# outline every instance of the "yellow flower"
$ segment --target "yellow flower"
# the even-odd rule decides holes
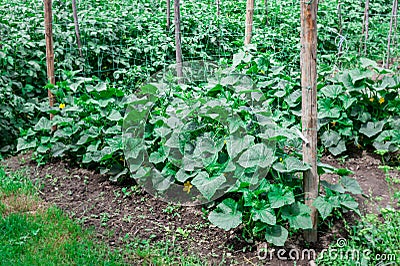
[[[265,71],[263,70],[260,71],[261,74],[265,74]]]
[[[279,158],[279,161],[282,162],[284,160],[281,158]]]
[[[336,121],[332,121],[331,123],[333,127],[336,125]]]
[[[370,101],[373,102],[374,101],[374,97],[369,98]]]
[[[65,104],[63,103],[62,102],[59,106],[60,109],[64,109],[65,108]]]
[[[386,101],[385,100],[382,96],[379,100],[379,103],[382,104]]]
[[[225,146],[227,142],[225,139],[224,142]]]
[[[185,192],[190,193],[190,189],[193,187],[190,182],[191,181],[188,181],[184,183],[184,186],[183,191],[187,191]]]
[[[121,155],[120,160],[120,161],[124,161],[124,159]]]

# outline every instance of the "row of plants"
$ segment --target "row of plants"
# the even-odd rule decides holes
[[[287,227],[290,231],[311,228],[310,210],[303,202],[301,178],[298,174],[309,168],[301,162],[301,145],[299,116],[300,95],[297,81],[288,75],[284,67],[275,65],[273,61],[268,68],[257,55],[251,55],[255,50],[246,50],[235,55],[233,65],[236,69],[233,75],[220,75],[215,71],[215,77],[190,86],[176,86],[174,81],[161,83],[152,83],[144,86],[131,97],[125,97],[123,89],[100,80],[76,77],[71,72],[67,79],[50,88],[57,97],[57,107],[49,108],[44,100],[40,111],[56,115],[51,122],[46,116],[41,118],[36,126],[24,132],[18,143],[18,150],[35,149],[34,157],[41,163],[52,157],[62,157],[89,166],[102,166],[101,172],[110,174],[115,182],[128,175],[130,169],[134,178],[160,197],[164,197],[169,188],[178,187],[180,194],[190,197],[194,195],[209,201],[227,192],[222,201],[209,215],[210,221],[227,230],[245,224],[244,237],[250,239],[262,236],[275,245],[283,245],[288,236]],[[327,219],[335,210],[344,208],[356,211],[358,204],[349,193],[360,194],[361,190],[355,181],[347,176],[349,172],[334,169],[325,165],[320,165],[320,171],[332,171],[343,176],[338,184],[323,183],[325,194],[317,199],[315,204],[323,219]],[[326,150],[332,147],[325,145],[324,136],[338,117],[325,117],[329,122],[320,127],[321,142]],[[330,84],[320,90],[321,100],[336,98],[327,94]],[[151,163],[160,175],[153,175],[147,167]],[[374,101],[367,100],[369,111],[374,112]],[[145,149],[149,157],[146,165],[141,152]],[[121,131],[130,134],[125,143]],[[342,135],[347,144],[355,140]],[[394,117],[393,113],[386,113],[381,116]],[[235,119],[229,121],[229,114],[233,113]],[[358,100],[353,100],[350,104],[357,106]],[[340,95],[356,97],[344,92]],[[398,148],[398,140],[391,143]],[[58,128],[52,132],[54,124]],[[364,145],[371,143],[359,141]]]
[[[310,210],[303,202],[300,173],[309,168],[301,162],[301,139],[300,135],[301,97],[298,67],[298,38],[295,33],[294,4],[273,7],[291,15],[276,31],[266,27],[264,32],[255,32],[254,41],[261,43],[261,37],[273,36],[271,46],[250,46],[233,55],[233,61],[226,60],[233,71],[213,79],[209,77],[188,86],[163,85],[167,82],[143,86],[139,82],[165,65],[173,54],[173,39],[164,30],[164,10],[162,6],[139,2],[127,7],[106,3],[84,6],[83,26],[91,26],[82,30],[85,60],[79,59],[73,39],[73,25],[70,20],[69,2],[60,1],[56,9],[55,36],[58,76],[58,84],[45,86],[55,94],[57,101],[55,107],[50,108],[41,88],[45,84],[43,53],[26,64],[26,55],[12,49],[11,39],[2,47],[8,51],[2,62],[5,66],[6,106],[17,103],[21,108],[7,107],[11,114],[8,123],[0,124],[6,131],[22,129],[17,145],[17,151],[33,149],[35,159],[41,164],[53,157],[61,157],[88,167],[101,168],[101,173],[109,174],[115,182],[131,175],[160,197],[167,197],[166,192],[175,186],[190,201],[195,194],[202,202],[216,199],[218,195],[228,193],[209,215],[210,221],[227,230],[244,225],[243,235],[246,239],[263,238],[276,245],[283,245],[290,232],[311,227]],[[321,153],[325,149],[335,155],[343,154],[349,146],[362,148],[371,146],[394,153],[399,149],[398,122],[398,77],[378,66],[374,61],[363,59],[358,68],[342,71],[335,76],[321,75],[319,79],[319,129]],[[204,17],[183,22],[184,48],[187,58],[215,54],[215,45],[227,47],[228,55],[242,43],[238,6],[226,5],[220,21]],[[362,192],[356,182],[347,176],[348,172],[321,165],[320,171],[334,171],[342,176],[338,184],[323,183],[325,194],[316,200],[315,205],[323,219],[327,219],[335,210],[344,208],[357,211],[357,203],[349,193],[358,194]],[[35,29],[17,23],[8,25],[16,31],[10,36],[18,36],[18,27],[26,27],[24,52],[29,54],[31,46],[43,47],[43,40],[38,38],[33,41]],[[14,11],[31,14],[40,25],[39,4],[13,4]],[[190,13],[206,10],[212,3],[196,5],[190,2],[181,8]],[[235,39],[208,40],[209,36],[224,31]],[[100,78],[88,76],[92,70],[102,74]],[[30,65],[37,69],[36,76],[30,74]],[[221,23],[206,27],[211,20]],[[283,17],[276,15],[276,26]],[[322,53],[332,51],[330,47],[322,49]],[[154,165],[153,170],[146,168],[147,163]],[[276,35],[293,36],[288,40]],[[129,133],[126,143],[122,132]],[[101,8],[109,7],[106,15]],[[14,54],[21,63],[15,64]],[[125,97],[135,91],[135,97]],[[49,114],[54,114],[54,119],[49,121]],[[333,67],[324,73],[334,72]],[[153,179],[154,168],[158,174]],[[7,17],[12,23],[16,18]],[[139,17],[138,10],[145,11]],[[20,118],[21,124],[13,124]]]
[[[147,1],[121,1],[117,2],[97,1],[78,1],[78,14],[81,33],[83,57],[80,56],[77,48],[72,13],[71,1],[61,0],[53,2],[53,23],[56,76],[58,80],[63,80],[64,72],[81,70],[79,76],[86,77],[96,76],[105,81],[118,82],[126,91],[130,91],[153,73],[174,61],[174,47],[173,24],[169,32],[166,28],[166,7],[164,2],[154,4]],[[34,2],[7,0],[0,11],[1,16],[0,31],[2,37],[0,41],[0,63],[1,69],[0,86],[4,106],[11,110],[0,124],[0,130],[10,137],[1,140],[2,153],[15,150],[15,139],[20,128],[26,129],[35,124],[39,118],[37,109],[31,110],[29,114],[19,112],[15,102],[15,95],[23,103],[34,105],[47,93],[43,88],[46,84],[45,46],[42,2]],[[194,2],[186,0],[182,5],[182,30],[183,54],[185,60],[230,58],[242,46],[245,3],[228,1],[221,4],[219,16],[215,2],[211,1]],[[257,2],[255,14],[253,42],[258,44],[260,54],[264,53],[275,60],[295,69],[299,66],[298,3],[294,1],[274,2],[268,0],[266,9],[262,2]],[[319,32],[319,50],[321,60],[320,65],[324,68],[332,69],[331,65],[339,63],[354,64],[354,59],[358,52],[358,48],[349,44],[345,55],[337,59],[337,48],[338,18],[335,13],[336,3],[323,1],[320,5]],[[385,50],[383,40],[388,28],[387,16],[390,12],[388,1],[381,0],[371,5],[371,16],[370,31],[375,35],[370,41],[370,55],[374,57],[382,55]],[[349,39],[358,41],[362,23],[361,18],[362,4],[341,0],[343,17],[342,32]]]

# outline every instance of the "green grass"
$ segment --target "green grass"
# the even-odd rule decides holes
[[[177,248],[166,242],[160,242],[150,245],[150,240],[136,240],[132,242],[127,241],[128,245],[120,250],[112,250],[107,245],[96,240],[93,236],[93,230],[84,229],[59,209],[53,206],[46,206],[37,196],[37,189],[22,171],[17,173],[6,174],[0,166],[0,265],[106,265],[204,265],[201,261],[193,256],[186,257],[181,248]]]
[[[126,264],[122,254],[112,250],[104,244],[99,243],[91,236],[93,232],[89,230],[85,230],[69,218],[59,209],[55,207],[46,207],[37,196],[37,189],[27,177],[21,172],[10,174],[6,174],[4,169],[0,168],[0,254],[1,260],[0,265],[122,265]]]
[[[400,211],[389,208],[383,208],[381,211],[382,217],[380,218],[374,214],[368,214],[364,216],[357,226],[353,226],[348,239],[341,239],[329,247],[317,261],[318,265],[335,265],[339,266],[346,265],[400,265]]]

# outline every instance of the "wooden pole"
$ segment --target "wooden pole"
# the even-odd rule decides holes
[[[366,0],[365,4],[364,17],[364,25],[363,29],[364,37],[364,43],[363,47],[364,55],[367,55],[367,44],[369,33],[369,0]]]
[[[48,82],[51,84],[55,85],[54,62],[53,38],[52,31],[52,0],[44,0],[44,6],[45,28],[46,51],[47,74],[48,80]],[[48,89],[48,95],[50,108],[54,106],[54,96],[51,91],[52,90]],[[50,114],[50,120],[52,120],[54,116],[53,114]],[[55,127],[53,126],[52,130],[55,130]]]
[[[169,32],[171,23],[170,14],[171,10],[170,9],[171,5],[170,0],[166,0],[167,9],[166,12],[167,23],[166,24],[167,31]]]
[[[74,18],[75,32],[77,40],[77,44],[79,51],[80,57],[83,57],[81,46],[80,34],[78,18],[77,14],[76,1],[77,0],[72,0],[73,18]]]
[[[178,82],[178,84],[181,84],[183,75],[182,68],[182,61],[183,63],[182,57],[181,40],[180,19],[180,5],[179,0],[174,0],[174,12],[175,32],[176,53],[176,67]]]
[[[247,0],[246,11],[245,30],[245,36],[244,45],[246,45],[250,44],[252,35],[253,20],[254,8],[254,0]]]
[[[396,41],[397,37],[396,38],[397,30],[397,23],[398,19],[397,21],[398,9],[398,0],[397,1],[397,2],[394,14],[394,20],[393,35],[393,41],[392,43],[394,47],[396,45]]]
[[[341,5],[341,1],[339,0],[337,2],[337,8],[338,24],[339,31],[338,29],[339,35],[339,42],[338,53],[338,57],[341,57],[343,48],[343,42],[341,41],[343,37],[342,32],[343,32],[342,25],[342,18]],[[340,67],[340,62],[339,65]]]
[[[391,38],[393,27],[393,26],[395,15],[397,15],[397,12],[398,0],[394,0],[393,2],[391,18],[390,22],[390,26],[388,35],[387,48],[387,53],[386,68],[389,68],[390,54]]]
[[[265,22],[267,26],[269,24],[268,19],[268,0],[264,0],[265,15]]]
[[[301,75],[302,97],[302,133],[304,137],[303,146],[303,161],[311,165],[311,169],[305,172],[303,176],[303,185],[305,196],[305,203],[310,207],[311,211],[312,229],[304,230],[304,236],[306,241],[313,242],[317,241],[317,228],[318,216],[316,208],[312,204],[318,195],[319,191],[319,179],[317,171],[317,83],[317,20],[318,0],[304,1],[306,0],[300,0],[301,6],[301,51],[300,55]]]
[[[220,0],[216,0],[216,2],[217,16],[221,15],[220,14]]]

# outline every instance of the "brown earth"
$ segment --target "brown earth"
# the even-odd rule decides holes
[[[24,169],[40,187],[40,196],[46,202],[56,205],[86,227],[94,227],[97,237],[114,248],[122,247],[134,239],[144,240],[153,243],[160,241],[168,241],[172,242],[171,248],[178,247],[190,253],[207,260],[210,265],[315,265],[313,261],[301,260],[296,262],[292,261],[278,260],[276,256],[271,259],[259,260],[257,254],[257,248],[264,247],[265,243],[248,243],[240,238],[241,233],[240,229],[232,230],[227,232],[210,224],[204,214],[201,206],[193,207],[177,207],[155,199],[140,188],[131,183],[120,186],[109,182],[107,178],[93,171],[70,166],[64,161],[55,161],[39,167],[30,158],[30,153],[9,158],[2,162],[9,170],[14,171]],[[347,167],[355,173],[351,176],[356,179],[364,191],[365,196],[357,196],[362,213],[377,212],[379,206],[385,206],[390,203],[390,199],[388,187],[383,171],[377,168],[380,164],[379,158],[363,153],[347,159],[342,163],[338,160],[329,156],[323,158],[322,162],[341,168]],[[293,248],[299,251],[313,248],[318,252],[327,247],[331,242],[340,237],[346,238],[347,234],[342,220],[332,221],[331,226],[324,224],[319,228],[319,241],[313,245],[305,243],[300,233],[291,235],[284,248],[288,251]],[[336,183],[338,177],[334,175],[323,175],[321,179]],[[351,224],[358,216],[348,211],[344,216]],[[123,193],[123,187],[133,188],[133,192],[129,195]],[[133,265],[142,265],[143,261],[129,261]],[[392,172],[392,177],[399,179],[399,172]]]

